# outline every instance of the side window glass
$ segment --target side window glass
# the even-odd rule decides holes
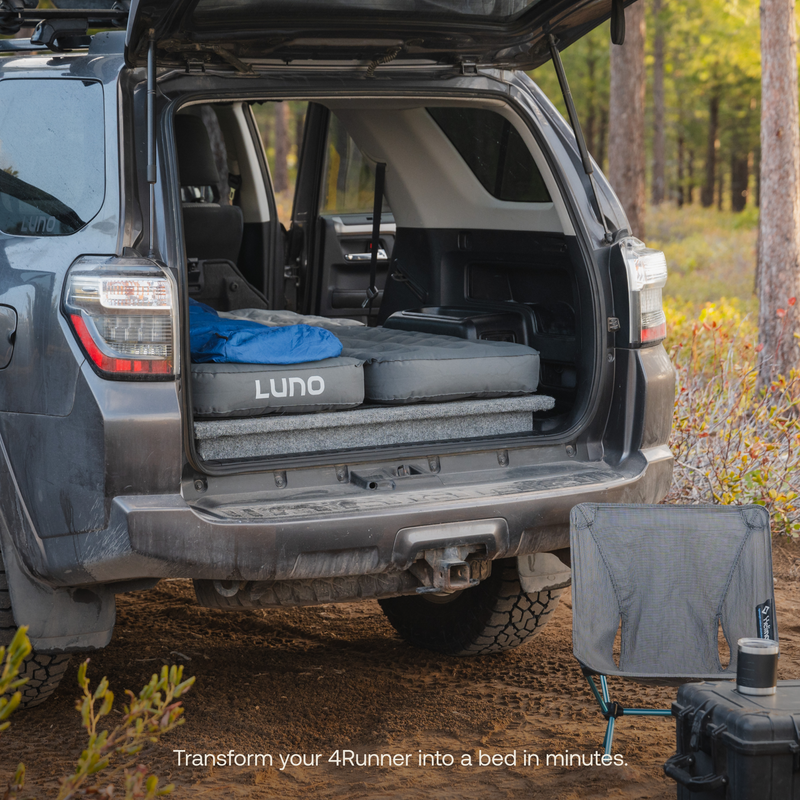
[[[85,226],[101,209],[105,191],[105,168],[103,90],[99,83],[72,79],[41,79],[9,79],[0,81],[0,230],[10,235],[56,236],[74,233]]]
[[[372,213],[374,204],[375,174],[374,165],[364,157],[335,114],[331,114],[326,146],[321,205],[320,213]]]
[[[308,103],[304,101],[267,101],[252,104],[252,107],[264,146],[273,186],[275,203],[279,221],[288,229],[291,224],[291,217],[300,155]]]
[[[470,168],[485,189],[497,199],[513,202],[550,202],[550,196],[540,172],[522,137],[509,121],[494,111],[478,108],[456,107],[427,108],[430,114]]]

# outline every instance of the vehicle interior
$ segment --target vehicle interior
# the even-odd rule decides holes
[[[190,364],[196,452],[208,462],[425,442],[543,434],[568,427],[587,396],[591,378],[594,331],[587,273],[557,183],[532,133],[511,107],[495,99],[349,99],[308,102],[296,145],[297,172],[292,206],[283,192],[281,219],[258,120],[280,103],[207,102],[181,107],[175,119],[190,300],[209,306],[223,321],[242,320],[271,328],[305,324],[330,332],[342,343],[341,355],[309,362],[254,364],[223,360]]]

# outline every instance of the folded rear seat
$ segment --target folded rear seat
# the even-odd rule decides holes
[[[196,415],[204,417],[246,417],[282,413],[307,413],[348,409],[358,406],[364,402],[364,381],[362,364],[358,360],[340,356],[319,361],[288,365],[275,365],[228,363],[191,363],[192,389],[192,404]]]

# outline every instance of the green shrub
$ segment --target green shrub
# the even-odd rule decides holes
[[[800,534],[800,425],[797,412],[800,401],[800,373],[794,371],[788,376],[776,376],[764,390],[756,386],[758,359],[770,357],[757,346],[757,325],[738,300],[707,303],[698,315],[693,304],[670,301],[666,307],[669,336],[667,345],[679,378],[670,446],[675,457],[673,483],[666,502],[743,504],[754,503],[765,506],[772,514],[773,532],[797,538]]]
[[[667,203],[649,208],[647,218],[647,245],[665,252],[670,273],[664,294],[681,301],[691,301],[697,304],[717,301],[721,297],[740,297],[748,311],[756,309],[754,273],[755,268],[758,215],[757,209],[749,208],[740,214],[700,208],[697,204],[679,209]]]
[[[129,702],[122,708],[122,720],[110,730],[98,730],[102,719],[111,714],[114,698],[105,676],[93,692],[87,675],[88,659],[78,668],[78,681],[81,691],[76,707],[87,735],[87,743],[72,774],[62,779],[56,800],[69,800],[87,797],[110,798],[116,795],[114,783],[122,780],[125,800],[149,800],[169,794],[173,788],[172,784],[160,788],[157,776],[149,774],[147,768],[136,758],[146,743],[153,743],[184,722],[182,705],[179,699],[194,684],[194,677],[183,680],[183,668],[179,666],[163,667],[159,675],[154,674],[138,696],[127,690]],[[9,726],[8,718],[22,699],[18,688],[26,681],[18,677],[23,660],[32,650],[24,627],[19,629],[8,647],[0,647],[0,732]],[[21,800],[19,794],[24,788],[25,768],[21,763],[2,800]]]

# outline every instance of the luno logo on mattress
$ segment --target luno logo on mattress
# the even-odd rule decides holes
[[[296,395],[296,388],[298,396],[305,396],[306,392],[310,395],[321,395],[325,389],[325,384],[323,378],[319,376],[311,376],[305,381],[299,377],[279,378],[280,390],[276,385],[276,379],[269,379],[269,391],[262,391],[260,380],[255,379],[256,399],[279,398],[292,397]]]

